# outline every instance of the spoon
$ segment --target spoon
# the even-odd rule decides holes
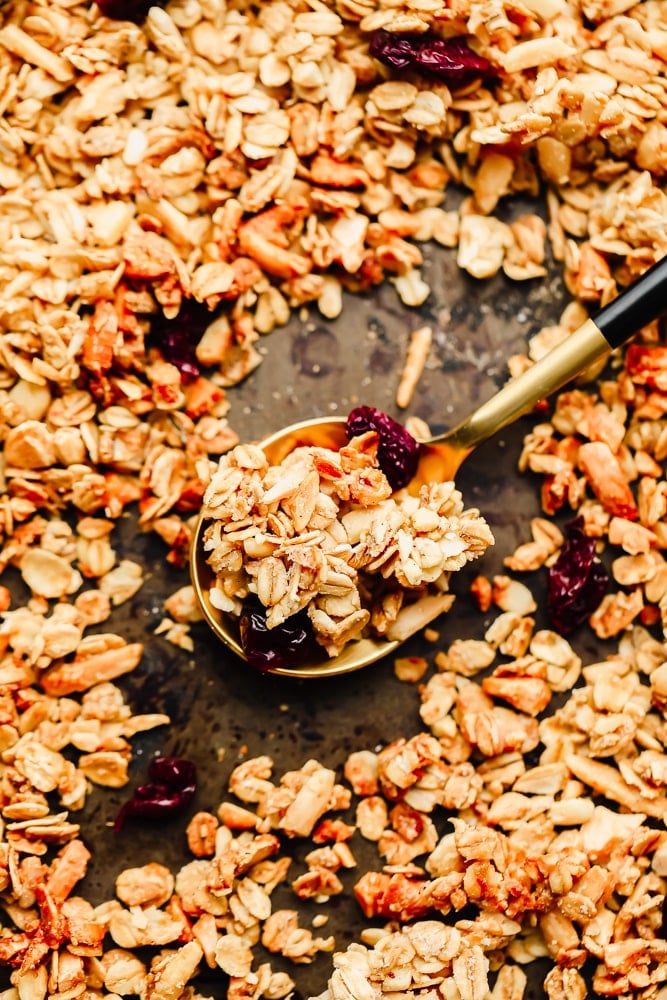
[[[631,338],[637,331],[667,310],[667,260],[666,256],[646,272],[632,285],[601,310],[595,319],[590,318],[545,356],[505,386],[454,429],[423,441],[417,472],[409,488],[416,490],[421,483],[452,480],[461,464],[478,445],[534,408],[536,404],[558,390],[596,361]],[[208,522],[201,514],[193,534],[190,563],[192,583],[204,617],[216,636],[241,658],[245,659],[240,639],[237,619],[216,609],[210,602],[209,591],[215,578],[206,561],[202,538]],[[325,417],[295,423],[265,438],[260,444],[272,464],[278,464],[296,447],[307,445],[338,449],[346,442],[345,429],[346,417]],[[402,640],[363,638],[350,642],[337,657],[328,658],[323,650],[322,660],[293,667],[273,667],[266,672],[296,678],[331,676],[355,671],[393,652]]]

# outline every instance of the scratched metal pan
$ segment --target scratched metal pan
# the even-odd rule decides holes
[[[425,275],[434,292],[418,313],[404,308],[389,284],[367,296],[346,298],[343,318],[329,324],[313,313],[309,319],[298,318],[260,342],[267,361],[241,386],[230,391],[231,422],[244,440],[257,440],[280,426],[317,415],[342,414],[361,401],[397,415],[394,398],[410,332],[426,322],[435,330],[432,352],[409,412],[426,419],[437,432],[467,415],[505,381],[507,357],[525,349],[527,338],[544,324],[555,321],[565,300],[559,277],[516,285],[500,277],[481,284],[458,272],[452,252],[434,249],[426,261]],[[243,755],[271,754],[279,774],[313,757],[340,771],[347,755],[354,749],[377,748],[400,736],[408,737],[421,730],[417,692],[396,680],[390,658],[341,677],[303,681],[257,675],[215,640],[204,625],[195,628],[195,652],[189,655],[152,634],[162,616],[161,599],[187,581],[187,570],[177,571],[165,563],[161,542],[138,532],[134,521],[122,522],[122,554],[145,563],[148,580],[133,602],[115,613],[112,626],[131,639],[144,641],[147,651],[137,671],[120,682],[136,712],[165,711],[173,718],[172,727],[135,738],[131,788],[145,778],[147,762],[156,751],[188,757],[198,765],[199,783],[194,809],[214,809],[224,795],[229,771]],[[527,537],[529,518],[538,513],[537,486],[515,472],[522,436],[529,424],[524,420],[478,450],[465,464],[458,479],[468,506],[479,506],[491,523],[497,543],[484,560],[456,577],[453,589],[460,594],[442,629],[442,645],[458,637],[480,637],[485,626],[466,593],[473,574],[501,572],[503,557]],[[96,789],[81,820],[84,834],[94,852],[85,890],[94,901],[112,897],[115,876],[123,867],[158,860],[175,870],[189,859],[184,834],[187,816],[154,826],[134,823],[118,835],[109,828],[125,794]],[[359,868],[343,874],[347,892],[324,908],[303,904],[302,923],[307,926],[315,911],[330,914],[324,933],[334,933],[340,949],[357,939],[364,923],[350,890],[364,868],[381,866],[373,846],[354,840]],[[301,998],[324,990],[331,958],[321,955],[312,965],[289,966]],[[225,997],[224,976],[206,973],[200,984],[205,996]],[[407,654],[433,656],[434,647],[417,636],[404,647]],[[542,997],[544,969],[530,967],[530,996]],[[293,906],[296,899],[285,890],[275,905]],[[433,817],[443,833],[448,828],[446,814]]]

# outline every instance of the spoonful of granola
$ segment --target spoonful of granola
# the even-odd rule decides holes
[[[449,590],[451,574],[482,555],[493,542],[491,530],[477,509],[466,509],[453,481],[458,468],[475,447],[515,420],[662,313],[666,307],[667,265],[666,257],[551,352],[509,383],[453,430],[419,442],[387,414],[368,406],[359,406],[345,418],[322,418],[291,425],[257,444],[240,445],[223,455],[207,486],[192,545],[190,575],[205,618],[219,639],[258,670],[297,677],[334,675],[356,670],[381,658],[451,607],[455,597]]]

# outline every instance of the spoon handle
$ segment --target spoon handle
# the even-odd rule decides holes
[[[595,319],[590,318],[562,342],[520,375],[513,379],[454,430],[432,439],[434,443],[444,441],[467,453],[498,431],[533,409],[535,405],[565,385],[598,359],[628,340],[642,327],[667,310],[667,256],[643,274],[637,281],[601,310]]]
[[[595,319],[596,325],[613,349],[626,342],[630,336],[667,310],[667,257],[663,257],[622,293],[601,310]]]

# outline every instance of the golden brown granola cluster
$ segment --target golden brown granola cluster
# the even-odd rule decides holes
[[[476,509],[464,509],[462,497],[452,482],[422,484],[417,496],[404,488],[394,492],[378,461],[378,435],[373,431],[352,437],[340,450],[306,445],[292,450],[280,464],[271,464],[261,446],[239,445],[221,459],[205,491],[202,511],[207,526],[201,538],[207,561],[216,577],[208,595],[214,608],[238,617],[248,596],[255,595],[265,609],[268,630],[305,609],[317,642],[333,657],[368,632],[386,640],[403,640],[449,609],[454,597],[448,593],[451,574],[482,555],[494,540],[488,525]]]

